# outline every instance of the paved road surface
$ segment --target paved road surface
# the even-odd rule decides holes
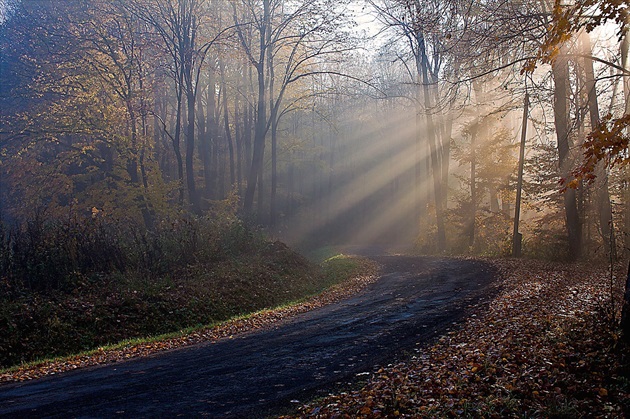
[[[262,417],[285,409],[293,403],[326,392],[338,383],[346,383],[361,372],[372,371],[375,365],[386,364],[421,347],[464,315],[467,306],[492,293],[494,272],[488,265],[477,261],[398,256],[382,256],[373,258],[384,266],[382,277],[360,294],[336,304],[300,315],[291,321],[271,329],[253,332],[232,339],[175,350],[136,360],[62,374],[26,383],[0,386],[0,416],[19,417],[125,417],[154,416]]]

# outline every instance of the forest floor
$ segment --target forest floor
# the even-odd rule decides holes
[[[343,418],[420,417],[555,417],[559,418],[602,417],[630,417],[630,373],[629,350],[619,342],[613,323],[618,314],[622,287],[626,274],[621,266],[612,275],[606,266],[554,263],[532,260],[488,259],[483,261],[497,267],[500,290],[491,298],[478,304],[467,319],[457,324],[432,343],[417,348],[394,364],[376,367],[370,375],[361,374],[353,384],[297,408],[294,413],[284,417]],[[217,328],[200,330],[180,336],[116,348],[10,370],[0,375],[0,382],[21,381],[91,365],[109,363],[196,343],[234,336],[244,331],[267,327],[277,322],[353,295],[377,278],[373,274],[355,277],[302,304],[259,313],[247,318],[230,321]],[[363,269],[372,274],[375,266],[366,263]]]
[[[619,342],[612,324],[619,311],[621,285],[626,276],[620,266],[616,275],[611,276],[610,269],[583,264],[565,264],[528,260],[503,259],[487,261],[499,268],[502,291],[490,301],[479,306],[467,320],[443,336],[433,345],[418,351],[406,361],[379,368],[360,386],[331,394],[301,407],[292,417],[337,418],[427,417],[554,417],[558,418],[605,417],[630,417],[630,397],[629,350]]]

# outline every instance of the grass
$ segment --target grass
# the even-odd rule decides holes
[[[314,249],[303,250],[302,253],[311,261],[318,263],[322,263],[328,260],[339,256],[338,251],[336,246],[326,246],[322,247],[318,247]]]
[[[251,287],[251,292],[233,300],[231,314],[223,318],[226,312],[214,313],[209,312],[210,322],[200,322],[194,317],[180,323],[184,325],[163,333],[132,335],[133,331],[141,327],[142,320],[154,324],[155,320],[150,317],[139,317],[139,325],[126,331],[133,336],[115,340],[109,336],[99,336],[100,341],[87,348],[67,346],[60,348],[52,347],[49,352],[0,369],[0,381],[12,381],[31,378],[83,366],[105,363],[147,354],[157,351],[225,337],[244,331],[260,327],[329,302],[343,293],[336,288],[352,286],[354,280],[367,273],[374,272],[374,266],[362,259],[339,255],[324,262],[320,266],[304,263],[303,259],[283,245],[277,243],[270,245],[277,258],[271,259],[265,256],[265,266],[278,265],[263,282],[277,285],[266,290],[280,295],[270,303],[268,296],[250,294],[260,291],[260,287]],[[161,286],[152,286],[153,290],[164,292],[168,288],[172,294],[163,294],[161,300],[156,299],[152,302],[162,308],[165,301],[182,301],[180,293],[185,292],[183,288],[175,286],[178,282],[165,281]],[[85,318],[77,317],[75,325],[67,329],[75,334],[89,333],[77,325],[86,323]],[[258,269],[242,260],[235,264],[251,273]],[[89,305],[95,302],[85,298],[78,302],[71,296],[72,304]],[[239,276],[224,277],[224,282],[245,282]],[[95,298],[101,293],[93,291],[82,295]],[[301,269],[287,269],[287,262],[292,262]],[[30,343],[38,337],[31,335],[27,338]],[[128,288],[137,295],[137,286]],[[209,307],[214,307],[212,301],[207,300]],[[115,284],[119,287],[125,282],[119,281]],[[259,306],[253,310],[244,307]],[[283,271],[285,276],[280,275],[277,271]],[[238,301],[246,302],[239,306]]]

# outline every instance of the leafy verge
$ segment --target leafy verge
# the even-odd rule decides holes
[[[438,417],[484,417],[493,418],[516,417],[625,417],[630,406],[628,392],[627,351],[620,347],[610,326],[611,314],[617,311],[618,307],[611,307],[610,275],[605,268],[547,263],[538,261],[500,260],[492,262],[501,270],[503,290],[491,303],[481,308],[466,323],[442,337],[434,346],[418,350],[411,360],[377,369],[362,389],[334,394],[301,407],[295,417],[329,418]],[[614,280],[613,294],[618,294],[620,281]]]

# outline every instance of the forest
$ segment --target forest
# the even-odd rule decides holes
[[[66,355],[141,336],[152,336],[221,321],[319,293],[337,282],[377,268],[364,259],[335,255],[334,248],[361,246],[422,255],[489,258],[522,257],[556,263],[583,263],[609,266],[611,279],[630,251],[630,179],[628,146],[630,127],[630,49],[628,0],[129,0],[0,0],[0,329],[8,338],[0,344],[0,368],[51,356]],[[630,327],[627,306],[621,313],[621,291],[610,285],[611,305],[605,315]]]
[[[188,1],[5,1],[2,29],[2,219],[9,223],[36,218],[103,218],[121,220],[151,230],[170,219],[205,216],[227,205],[240,219],[292,244],[353,243],[412,244],[425,253],[510,255],[516,205],[520,142],[524,141],[524,171],[519,203],[524,254],[574,261],[584,256],[604,257],[627,247],[626,178],[622,162],[626,152],[603,143],[598,155],[596,129],[610,137],[626,111],[628,91],[624,30],[614,20],[593,25],[594,18],[573,22],[575,35],[556,35],[548,30],[555,23],[562,29],[562,10],[547,2],[369,1]]]

